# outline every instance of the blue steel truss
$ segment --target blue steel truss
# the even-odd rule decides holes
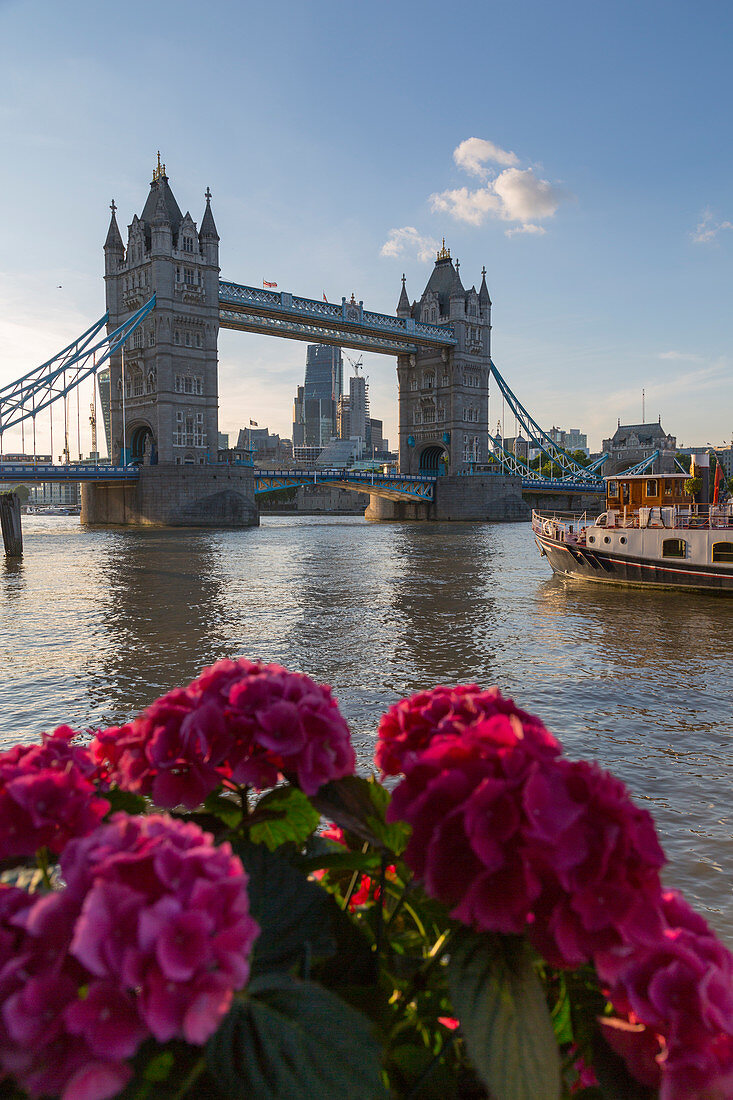
[[[545,433],[511,390],[497,369],[494,363],[490,360],[490,372],[498,383],[499,389],[518,422],[526,434],[529,445],[537,449],[552,463],[558,466],[561,472],[556,480],[557,485],[567,482],[592,485],[595,490],[600,484],[595,473],[577,462]],[[508,472],[517,473],[531,481],[547,481],[539,471],[531,470],[528,466],[505,449],[500,441],[490,435],[489,440],[494,450],[494,457]]]
[[[155,306],[155,294],[147,302],[114,331],[98,339],[108,320],[107,313],[76,340],[51,359],[28,372],[20,378],[0,388],[0,434],[43,411],[56,401],[65,397],[78,385],[97,371],[119,348],[140,325]]]
[[[21,484],[57,482],[89,482],[132,481],[139,477],[139,469],[136,465],[118,466],[88,463],[66,463],[57,465],[45,463],[0,463],[0,481]]]
[[[635,465],[623,471],[618,471],[618,476],[622,476],[642,474],[649,472],[653,469],[653,464],[660,456],[660,451],[656,450],[650,455]]]
[[[220,327],[261,333],[394,355],[414,353],[418,347],[446,348],[455,346],[457,342],[451,325],[436,325],[365,310],[363,304],[343,299],[341,304],[313,300],[288,293],[255,288],[220,280],[219,287]]]
[[[319,469],[305,471],[291,470],[270,472],[255,470],[255,494],[260,495],[286,488],[292,488],[310,484],[323,484],[383,496],[389,499],[430,502],[434,499],[435,477],[423,476],[391,475],[361,471]]]

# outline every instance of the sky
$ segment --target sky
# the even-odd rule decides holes
[[[179,205],[200,223],[207,185],[218,230],[222,278],[256,287],[265,279],[290,292],[337,302],[352,293],[371,310],[394,313],[404,271],[411,300],[421,296],[442,239],[459,262],[464,286],[479,285],[484,264],[493,304],[492,358],[514,392],[543,427],[581,428],[593,450],[622,423],[638,423],[657,419],[683,446],[729,443],[733,434],[733,356],[730,301],[733,260],[733,155],[730,66],[733,7],[724,0],[613,0],[556,0],[370,3],[130,0],[121,6],[81,0],[0,0],[0,188],[4,214],[0,242],[0,386],[52,356],[104,313],[103,252],[113,198],[121,231],[143,208],[159,149]],[[220,430],[234,434],[250,420],[290,438],[293,396],[304,376],[305,343],[223,330],[219,342]],[[364,358],[373,412],[393,445],[397,437],[396,360],[370,354]],[[500,418],[500,404],[491,393],[490,421]],[[8,433],[5,453],[20,446]]]

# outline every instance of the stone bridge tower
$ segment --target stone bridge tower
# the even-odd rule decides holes
[[[404,280],[396,315],[423,322],[452,325],[457,344],[451,349],[436,350],[420,348],[416,354],[398,356],[399,420],[399,461],[401,474],[460,474],[488,461],[488,399],[491,321],[491,303],[483,269],[480,289],[464,290],[459,274],[459,261],[453,262],[444,241],[420,302],[409,303]]]
[[[204,465],[217,459],[218,415],[219,239],[213,217],[208,189],[200,231],[188,212],[182,216],[159,156],[142,214],[131,219],[126,249],[117,226],[114,203],[104,250],[108,330],[114,330],[155,293],[157,306],[131,338],[123,352],[111,357],[111,458],[114,463],[124,459],[147,465]]]

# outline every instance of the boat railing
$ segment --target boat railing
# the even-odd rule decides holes
[[[704,530],[729,530],[733,528],[733,501],[717,505],[697,504],[640,508],[636,509],[610,509],[598,516],[588,516],[587,512],[581,513],[554,511],[532,511],[532,530],[560,541],[584,541],[586,529],[591,526],[607,528],[631,529]]]
[[[596,518],[586,512],[550,511],[542,511],[532,510],[532,528],[535,533],[544,535],[557,541],[583,543],[585,539],[585,530],[596,523]]]

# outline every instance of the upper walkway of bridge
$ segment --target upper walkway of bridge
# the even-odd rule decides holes
[[[342,300],[340,304],[314,300],[289,293],[255,288],[220,280],[219,287],[220,327],[274,335],[392,355],[415,353],[418,347],[446,348],[455,346],[457,342],[451,325],[435,325],[406,318],[364,310],[362,302]]]

